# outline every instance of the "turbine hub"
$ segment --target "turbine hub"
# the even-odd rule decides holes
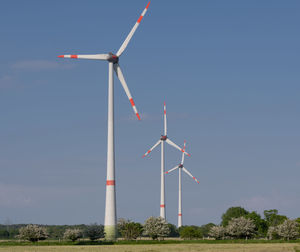
[[[160,139],[160,140],[165,141],[166,141],[167,137],[166,135],[162,135]]]
[[[179,164],[178,168],[179,166],[179,168],[183,168],[183,164]]]
[[[110,62],[115,64],[118,63],[119,59],[119,57],[111,52],[109,54],[109,58],[107,60]]]

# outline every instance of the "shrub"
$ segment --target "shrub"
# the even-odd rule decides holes
[[[85,233],[88,238],[92,241],[94,241],[100,238],[103,238],[104,236],[104,226],[102,225],[97,225],[97,223],[96,223],[89,225],[86,230]]]
[[[37,242],[39,240],[43,240],[47,239],[48,235],[48,234],[45,228],[35,225],[31,225],[31,224],[24,227],[21,227],[19,230],[19,235],[17,236],[19,239],[26,240],[33,242]]]
[[[223,226],[215,226],[211,227],[211,228],[209,232],[209,235],[217,240],[223,239],[225,238],[226,230]]]
[[[281,224],[277,226],[277,232],[279,236],[286,240],[295,239],[299,237],[299,229],[298,225],[299,225],[296,221],[287,219]]]
[[[119,231],[122,237],[126,240],[134,240],[141,236],[143,229],[142,225],[140,223],[132,222],[129,220],[125,221],[124,221],[119,225],[118,226]]]
[[[242,216],[243,217],[235,218],[231,219],[229,222],[227,227],[226,228],[226,233],[228,233],[231,237],[236,238],[246,238],[246,239],[254,235],[255,233],[255,228],[256,228],[253,220],[252,219],[248,219]]]
[[[82,237],[82,231],[79,229],[67,229],[64,234],[64,239],[72,240],[73,242],[77,240]]]
[[[180,229],[180,237],[183,239],[187,239],[191,240],[194,239],[198,239],[202,237],[202,234],[199,228],[194,226],[185,226],[181,228]]]
[[[144,233],[149,236],[154,240],[160,238],[165,237],[169,235],[170,231],[168,224],[164,218],[160,217],[150,217],[145,221],[144,228]]]

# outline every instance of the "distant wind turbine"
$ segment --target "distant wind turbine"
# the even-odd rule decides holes
[[[178,206],[178,227],[181,227],[182,225],[182,193],[181,176],[181,172],[182,170],[191,177],[198,183],[200,182],[183,166],[184,162],[184,153],[182,153],[182,159],[180,164],[166,172],[166,174],[167,174],[177,169],[178,169],[179,173],[179,183]],[[185,151],[186,143],[184,140],[184,146],[183,150]]]
[[[160,144],[161,144],[161,188],[160,207],[160,217],[166,219],[165,200],[165,184],[164,171],[165,173],[164,167],[165,163],[164,158],[165,160],[164,153],[164,144],[165,142],[177,149],[183,152],[183,154],[190,156],[185,150],[181,148],[173,142],[167,137],[167,124],[166,109],[166,105],[164,102],[164,133],[153,147],[148,150],[143,156],[144,157],[146,156],[154,149]]]

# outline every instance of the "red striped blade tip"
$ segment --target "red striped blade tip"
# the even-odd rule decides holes
[[[147,10],[149,6],[151,2],[151,1],[149,1],[146,7]]]
[[[64,58],[64,55],[60,55],[56,57],[63,58]]]
[[[140,116],[137,112],[136,115],[138,118],[138,120],[141,120]]]

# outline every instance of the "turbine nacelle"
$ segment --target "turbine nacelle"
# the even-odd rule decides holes
[[[178,167],[179,168],[183,168],[183,164],[179,164]]]
[[[161,136],[160,140],[165,141],[166,141],[168,137],[165,135],[161,135]]]
[[[112,63],[115,64],[119,62],[119,57],[111,52],[109,52],[107,61]]]

